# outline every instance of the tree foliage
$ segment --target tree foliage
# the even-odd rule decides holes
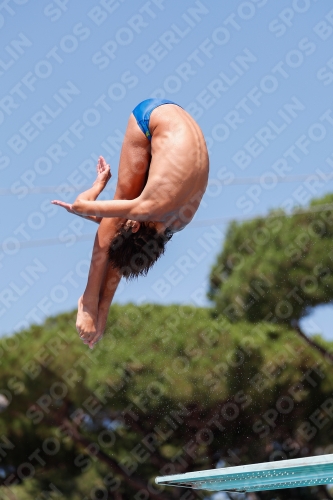
[[[210,296],[215,304],[215,310],[194,307],[142,305],[113,306],[109,315],[106,336],[92,352],[82,344],[75,330],[75,311],[48,319],[44,324],[0,340],[1,381],[0,400],[0,498],[35,500],[65,498],[69,500],[112,499],[156,500],[202,498],[206,493],[188,496],[183,490],[157,487],[154,483],[155,476],[225,466],[292,458],[332,452],[333,428],[333,362],[332,345],[319,337],[309,339],[300,331],[299,321],[314,305],[331,302],[333,297],[332,257],[333,217],[333,195],[311,202],[307,213],[272,212],[269,217],[230,225],[225,244],[210,275]],[[332,498],[324,487],[273,492],[276,499]],[[261,492],[255,498],[270,500],[273,494]]]
[[[327,444],[333,437],[331,422],[333,411],[331,364],[310,348],[291,330],[282,325],[263,323],[256,325],[246,322],[231,323],[223,316],[213,320],[210,310],[190,307],[134,305],[112,307],[106,336],[94,351],[89,351],[79,340],[74,328],[75,313],[61,315],[0,342],[2,357],[1,383],[3,397],[7,398],[8,406],[3,410],[0,426],[2,492],[10,491],[22,500],[57,498],[57,490],[68,500],[97,498],[134,499],[150,498],[160,500],[181,498],[185,491],[158,488],[153,484],[156,475],[212,468],[218,463],[234,465],[301,456],[328,451]]]
[[[214,303],[217,312],[225,314],[232,320],[245,319],[252,322],[267,321],[289,324],[298,323],[315,305],[331,303],[333,298],[333,195],[328,195],[320,199],[313,200],[306,210],[294,210],[290,216],[282,211],[273,212],[267,217],[256,218],[247,222],[239,223],[233,222],[229,227],[225,243],[210,274],[210,287],[209,296]]]

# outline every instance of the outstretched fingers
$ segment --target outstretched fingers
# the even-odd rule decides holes
[[[106,161],[103,156],[100,156],[100,162],[103,169],[104,171],[108,166],[108,165]]]
[[[55,205],[59,206],[66,209],[67,211],[72,212],[73,212],[72,208],[72,204],[67,203],[60,200],[53,200],[51,203]]]
[[[98,160],[96,168],[97,172],[97,175],[101,173],[103,170],[103,161],[102,163],[103,157],[100,156]]]
[[[96,169],[97,173],[97,177],[96,181],[102,183],[104,187],[107,183],[111,177],[111,171],[110,166],[102,156],[100,156],[97,163]]]
[[[105,171],[109,166],[103,156],[100,156],[97,165],[97,173],[101,173]]]

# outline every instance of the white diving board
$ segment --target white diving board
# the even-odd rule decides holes
[[[160,485],[174,486],[213,491],[227,491],[248,492],[321,485],[333,483],[333,454],[271,462],[248,465],[207,470],[203,471],[156,477],[155,482]]]

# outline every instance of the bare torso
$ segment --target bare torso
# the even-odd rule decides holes
[[[143,200],[154,200],[154,205],[156,209],[153,220],[165,223],[172,231],[178,231],[182,229],[190,222],[198,208],[208,182],[209,160],[205,139],[199,126],[185,110],[176,105],[167,104],[155,108],[151,114],[149,127],[152,136],[151,145],[151,161],[147,181],[140,197]],[[147,139],[142,135],[146,145]]]

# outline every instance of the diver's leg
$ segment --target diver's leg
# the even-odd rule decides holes
[[[111,241],[114,237],[120,226],[125,220],[118,218],[103,218],[100,224],[96,235],[91,262],[87,285],[83,296],[79,298],[77,321],[77,329],[83,341],[88,344],[97,334],[100,339],[102,326],[97,329],[97,324],[105,326],[108,310],[120,279],[119,273],[108,265],[108,250]],[[150,161],[150,143],[139,128],[133,115],[131,115],[128,124],[124,139],[119,162],[118,180],[114,199],[134,199],[140,195],[145,185],[148,173]],[[100,310],[101,318],[97,318]]]
[[[91,349],[103,336],[105,329],[109,311],[110,305],[116,291],[121,278],[120,273],[109,265],[108,265],[106,269],[100,291],[100,297],[98,307],[97,317],[96,332],[95,334],[90,336],[89,341],[84,343],[88,343]]]
[[[119,165],[117,186],[114,199],[132,199],[137,198],[141,194],[146,183],[149,169],[151,154],[151,143],[145,136],[137,124],[136,120],[132,114],[129,119],[127,128],[122,147]]]

